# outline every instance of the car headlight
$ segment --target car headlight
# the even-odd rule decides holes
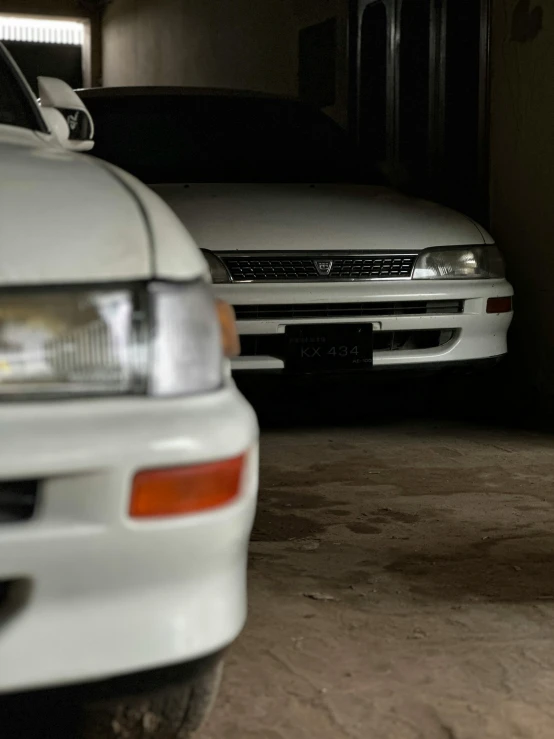
[[[0,399],[39,398],[135,394],[162,396],[189,395],[213,390],[221,385],[223,376],[222,339],[215,302],[208,285],[201,281],[187,284],[157,282],[111,288],[83,287],[79,288],[7,290],[0,295]]]
[[[497,247],[493,245],[479,246],[436,248],[427,250],[420,254],[416,262],[412,279],[420,280],[429,279],[484,279],[503,278],[505,274],[504,261]]]
[[[226,283],[230,282],[230,275],[221,259],[218,258],[212,251],[202,249],[202,253],[208,263],[213,283],[218,284]]]

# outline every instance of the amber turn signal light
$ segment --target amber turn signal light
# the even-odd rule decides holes
[[[221,300],[217,300],[216,304],[218,316],[221,328],[222,344],[224,355],[229,358],[239,356],[241,350],[240,341],[236,324],[236,318],[234,309],[231,305]]]
[[[241,479],[246,457],[242,455],[233,459],[195,466],[138,471],[134,478],[129,512],[131,517],[141,519],[189,515],[217,508],[231,502],[239,496]]]
[[[487,313],[492,314],[507,313],[512,311],[512,297],[497,297],[495,298],[489,298],[487,302]]]

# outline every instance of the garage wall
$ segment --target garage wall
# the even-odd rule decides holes
[[[517,288],[517,319],[514,327],[513,348],[523,370],[528,373],[542,394],[554,396],[554,134],[554,96],[553,92],[554,48],[554,2],[546,0],[493,0],[491,135],[492,156],[491,179],[492,230],[507,257],[512,278]]]
[[[83,8],[76,0],[3,0],[0,4],[0,12],[7,13],[21,14],[25,13],[38,16],[43,15],[50,15],[76,17],[85,15]]]
[[[283,0],[264,0],[263,4],[250,0],[234,0],[230,2],[215,2],[207,0],[133,0],[117,0],[107,10],[104,21],[104,85],[166,84],[175,85],[183,84],[232,87],[236,85],[288,93],[294,74],[290,19],[282,10]],[[252,12],[252,5],[263,5],[263,12]]]
[[[208,86],[250,89],[280,94],[298,94],[298,31],[303,27],[340,14],[340,42],[343,52],[338,54],[339,94],[334,110],[342,112],[346,110],[346,0],[234,0],[228,3],[217,0],[157,0],[156,4],[149,0],[116,0],[107,8],[104,18],[104,68],[103,81],[105,85],[133,85],[150,84]]]

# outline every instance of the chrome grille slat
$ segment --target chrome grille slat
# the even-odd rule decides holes
[[[221,253],[217,256],[222,260],[234,282],[265,281],[339,281],[385,279],[410,279],[418,254],[392,253],[369,253],[359,254],[329,253],[287,253],[266,253],[233,255]],[[328,271],[324,273],[316,266],[319,261],[332,263]]]

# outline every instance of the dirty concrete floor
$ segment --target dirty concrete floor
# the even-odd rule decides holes
[[[451,421],[396,418],[374,422],[308,427],[300,425],[269,429],[263,432],[260,505],[252,540],[250,567],[250,620],[244,633],[229,654],[223,693],[201,739],[551,739],[554,735],[554,459],[552,435]]]

